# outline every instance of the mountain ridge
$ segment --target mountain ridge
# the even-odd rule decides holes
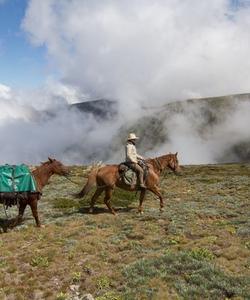
[[[95,151],[95,157],[89,155],[88,159],[91,160],[95,159],[112,160],[114,157],[118,159],[123,156],[121,147],[126,139],[128,132],[135,132],[141,137],[138,143],[138,148],[141,153],[155,153],[158,148],[170,148],[173,143],[173,139],[178,139],[180,135],[184,141],[181,145],[185,152],[190,151],[190,149],[184,150],[189,139],[194,141],[194,147],[197,145],[204,149],[203,144],[207,144],[211,149],[205,149],[205,151],[215,152],[213,162],[223,163],[230,162],[250,162],[250,135],[246,128],[234,128],[232,122],[236,120],[242,123],[241,115],[247,111],[250,113],[250,93],[228,95],[215,97],[195,98],[167,103],[160,106],[148,107],[142,107],[142,112],[138,113],[131,121],[126,121],[121,125],[117,125],[117,131],[109,144]],[[119,118],[119,104],[117,101],[105,99],[96,99],[93,101],[89,101],[71,105],[71,108],[75,109],[83,113],[91,114],[97,119],[100,124],[103,122],[112,122],[115,127]],[[243,120],[248,127],[249,120]]]

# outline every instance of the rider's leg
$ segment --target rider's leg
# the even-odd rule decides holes
[[[142,188],[146,188],[146,187],[144,183],[144,172],[142,168],[142,166],[141,168],[138,164],[134,163],[131,165],[132,167],[135,171],[136,172],[139,179],[141,189]]]

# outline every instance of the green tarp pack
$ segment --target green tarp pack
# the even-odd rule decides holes
[[[23,165],[25,164],[14,166],[16,165],[6,165],[8,164],[0,166],[0,192],[35,192],[37,191],[35,179],[34,178],[28,167],[29,166]]]

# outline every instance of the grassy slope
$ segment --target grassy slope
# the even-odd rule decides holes
[[[160,215],[158,201],[149,193],[145,202],[145,212],[142,216],[136,213],[137,199],[134,194],[116,190],[112,203],[118,208],[118,218],[109,214],[100,200],[95,214],[91,215],[87,213],[86,207],[89,197],[79,203],[69,195],[80,189],[61,177],[54,177],[44,191],[43,197],[39,204],[39,213],[46,228],[36,229],[28,207],[23,225],[0,235],[0,299],[72,299],[88,292],[93,294],[98,300],[139,299],[223,299],[227,298],[246,299],[250,297],[250,215],[250,164],[235,164],[231,165],[183,166],[183,175],[178,177],[168,172],[161,182],[162,191],[166,199],[165,211]],[[73,180],[80,183],[85,181],[83,167],[73,167]],[[16,208],[11,208],[10,215],[16,214]],[[2,210],[0,218],[4,216]]]

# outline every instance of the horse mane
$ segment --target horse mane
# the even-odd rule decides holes
[[[51,161],[47,160],[49,161],[41,162],[40,165],[36,166],[33,166],[31,169],[31,171],[33,174],[38,172],[43,169],[43,167],[47,166],[51,164]]]
[[[153,161],[154,162],[158,160],[159,159],[163,159],[169,157],[173,155],[176,155],[170,152],[168,154],[162,155],[157,157],[151,158],[146,159],[147,162],[149,163]]]
[[[152,165],[154,169],[161,173],[166,167],[166,162],[168,162],[172,160],[172,159],[177,160],[177,156],[178,152],[174,153],[169,152],[169,153],[158,157],[152,158],[150,158],[146,160],[147,163]]]
[[[41,162],[41,166],[48,165],[52,162],[49,161],[45,161],[47,162]]]

